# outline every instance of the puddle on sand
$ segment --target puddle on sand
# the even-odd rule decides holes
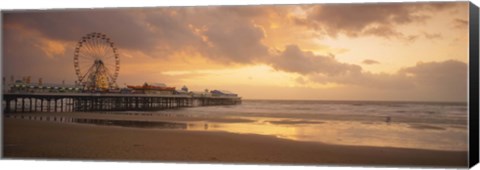
[[[33,120],[48,121],[62,123],[71,123],[86,124],[90,124],[104,126],[118,126],[122,127],[145,128],[168,129],[187,129],[188,124],[184,123],[171,122],[151,121],[116,120],[106,119],[96,119],[78,118],[74,118],[55,116],[42,116],[20,115],[6,115],[6,118]]]

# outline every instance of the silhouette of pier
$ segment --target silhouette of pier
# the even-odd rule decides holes
[[[202,96],[180,95],[166,95],[144,94],[122,94],[100,93],[5,93],[3,95],[2,104],[4,113],[31,112],[80,112],[103,111],[152,111],[179,108],[203,106],[224,105],[233,105],[241,103],[241,98],[233,96]]]

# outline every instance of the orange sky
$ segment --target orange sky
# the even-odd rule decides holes
[[[118,84],[140,84],[144,82],[162,82],[178,88],[186,84],[191,90],[222,89],[233,91],[248,99],[396,100],[467,101],[468,31],[468,3],[464,2],[439,3],[328,4],[310,5],[186,7],[142,8],[91,10],[22,11],[4,12],[2,25],[4,57],[3,76],[31,76],[35,79],[41,77],[46,81],[59,83],[63,80],[72,83],[76,80],[73,64],[73,53],[77,41],[83,36],[91,32],[103,32],[114,41],[120,52],[121,65]]]

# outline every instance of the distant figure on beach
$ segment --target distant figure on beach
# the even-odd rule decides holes
[[[385,123],[390,123],[391,121],[391,117],[389,116],[387,116],[385,121],[387,122]]]

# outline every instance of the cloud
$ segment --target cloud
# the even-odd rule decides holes
[[[357,65],[340,62],[333,56],[316,55],[309,51],[304,51],[295,45],[289,45],[279,55],[271,58],[272,67],[276,70],[300,74],[303,77],[297,77],[296,82],[300,84],[304,84],[311,82],[321,84],[328,84],[330,83],[351,86],[357,86],[372,89],[414,91],[421,95],[438,96],[438,99],[454,99],[458,101],[462,101],[466,98],[467,80],[467,64],[463,62],[454,60],[448,60],[440,62],[420,62],[413,66],[401,68],[398,72],[390,74],[386,73],[374,73],[363,70],[361,66]],[[370,64],[376,64],[380,62],[373,60],[364,60],[363,63]]]
[[[315,83],[324,84],[333,83],[337,84],[350,85],[369,87],[377,87],[393,89],[403,89],[412,87],[412,85],[409,81],[405,81],[407,77],[405,74],[392,75],[383,73],[374,74],[363,70],[361,66],[357,65],[340,62],[332,55],[328,56],[320,55],[316,55],[309,51],[304,51],[295,45],[289,45],[280,53],[276,56],[270,58],[271,66],[277,70],[286,72],[297,73],[304,76],[309,80]],[[306,80],[302,78],[295,80],[300,83],[305,84]],[[367,62],[377,62],[373,60],[372,61],[368,60]]]
[[[362,61],[362,63],[368,65],[379,64],[381,63],[375,60],[369,59],[365,59],[367,60]]]
[[[265,61],[271,55],[269,51],[275,48],[267,46],[264,42],[267,37],[266,31],[271,23],[265,20],[273,15],[283,18],[292,18],[288,14],[297,6],[272,6],[228,7],[184,7],[117,9],[35,11],[17,12],[5,12],[4,17],[4,25],[12,25],[36,32],[47,40],[43,46],[60,47],[54,42],[77,42],[84,35],[91,32],[102,32],[112,39],[120,50],[135,51],[154,58],[166,58],[178,55],[202,56],[218,63],[233,63],[248,64]],[[351,36],[372,35],[390,38],[395,37],[408,41],[415,41],[419,36],[411,35],[406,35],[394,29],[394,25],[421,22],[426,19],[428,15],[415,13],[415,11],[431,11],[448,9],[459,3],[417,3],[405,4],[335,4],[304,6],[307,12],[304,20],[297,18],[293,20],[327,33],[332,36],[339,34],[346,34]],[[50,51],[51,55],[59,54],[70,49],[55,48],[58,51]],[[424,36],[433,39],[439,37],[435,34],[425,34]],[[286,65],[281,63],[275,63],[279,65]]]
[[[351,74],[335,76],[328,76],[316,74],[307,75],[309,81],[323,84],[332,83],[347,85],[349,87],[355,86],[362,87],[366,89],[374,90],[377,93],[383,91],[402,91],[413,95],[408,98],[425,98],[429,100],[460,101],[465,101],[467,97],[467,64],[459,61],[451,60],[446,60],[448,61],[418,63],[414,66],[404,68],[393,74],[364,72],[356,74]]]
[[[333,75],[356,73],[361,71],[361,67],[356,65],[343,63],[338,62],[333,56],[328,56],[316,55],[311,52],[307,51],[303,51],[296,45],[290,45],[285,48],[285,50],[278,55],[271,58],[272,67],[278,70],[280,70],[302,74],[312,74],[316,73],[319,74],[332,76]]]
[[[315,29],[331,37],[337,37],[340,33],[352,37],[357,37],[363,35],[371,35],[388,38],[401,38],[408,36],[394,28],[399,25],[405,25],[415,23],[422,23],[432,15],[427,12],[445,10],[456,6],[461,3],[455,3],[443,2],[441,3],[386,3],[364,4],[331,4],[312,7],[307,14],[306,18],[296,18],[295,21],[299,24]]]

